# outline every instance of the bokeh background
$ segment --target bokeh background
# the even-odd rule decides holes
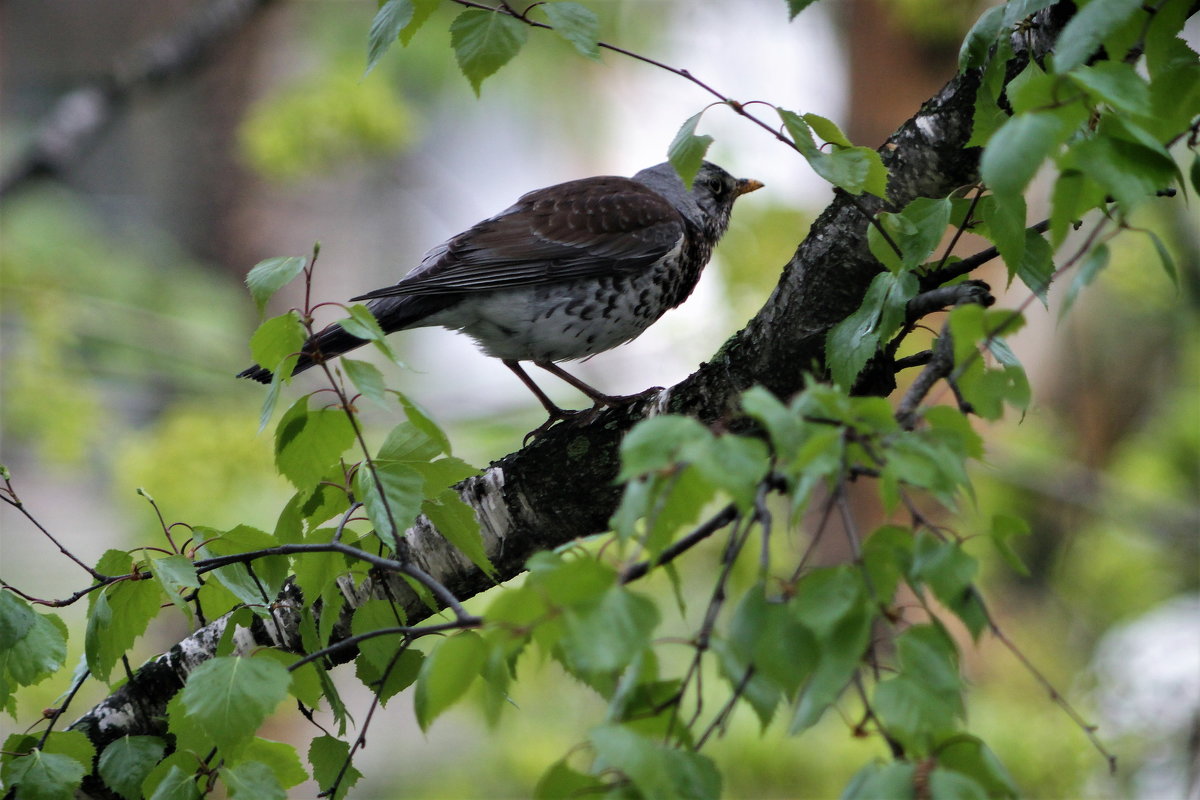
[[[158,519],[137,488],[153,495],[168,520],[219,527],[245,522],[270,529],[288,491],[272,470],[270,436],[256,431],[263,388],[235,380],[258,316],[241,282],[250,266],[269,256],[306,254],[321,241],[314,294],[333,302],[394,281],[428,248],[536,187],[593,174],[627,174],[661,160],[679,124],[711,101],[698,88],[660,70],[607,52],[599,63],[586,62],[555,37],[533,34],[524,52],[474,94],[453,63],[446,29],[456,10],[441,9],[405,50],[397,47],[364,79],[366,32],[376,6],[367,0],[280,0],[252,18],[189,74],[136,94],[65,171],[15,186],[0,202],[0,456],[29,512],[83,560],[154,541]],[[1200,796],[1200,218],[1192,201],[1152,203],[1137,222],[1159,233],[1178,265],[1178,283],[1166,277],[1148,237],[1131,234],[1115,242],[1113,264],[1064,317],[1060,285],[1011,343],[1029,371],[1035,399],[1029,413],[983,428],[989,455],[976,471],[978,494],[953,523],[969,534],[1000,511],[1030,519],[1033,534],[1017,545],[1030,573],[1019,576],[979,544],[992,609],[1011,638],[1091,721],[1121,762],[1117,776],[1023,667],[993,639],[967,649],[970,727],[992,745],[1031,798]],[[729,95],[832,117],[856,143],[876,146],[952,75],[960,37],[987,4],[976,0],[836,0],[815,5],[788,25],[784,0],[591,0],[607,40],[690,71]],[[829,191],[793,153],[725,110],[713,108],[700,127],[717,138],[709,158],[768,187],[739,203],[732,229],[694,297],[637,341],[572,370],[610,394],[631,393],[682,379],[755,313]],[[526,797],[542,771],[602,715],[602,706],[550,665],[529,664],[512,708],[494,731],[470,708],[445,716],[425,735],[416,730],[407,693],[389,703],[361,760],[360,797]],[[0,173],[20,161],[35,133],[67,93],[120,69],[143,43],[176,29],[207,4],[199,0],[8,0],[0,5]],[[445,330],[425,330],[392,337],[409,370],[387,367],[389,382],[426,407],[449,432],[457,453],[480,466],[517,448],[523,433],[541,422],[541,409],[504,368]],[[879,746],[854,739],[837,714],[794,740],[739,711],[728,734],[708,750],[725,770],[729,797],[831,797]],[[0,507],[0,577],[41,598],[64,597],[86,581],[20,513]],[[23,729],[67,687],[64,678],[20,694],[21,720],[0,719],[0,733]],[[137,646],[144,658],[167,648],[185,632],[184,620],[167,613]],[[305,745],[316,729],[283,715],[266,735]],[[1008,307],[1026,299],[999,270],[987,276]],[[83,608],[67,608],[73,659],[82,655]],[[358,714],[369,698],[348,672],[337,677]],[[689,565],[699,592],[716,554],[698,554]],[[550,379],[544,386],[567,407],[582,400]],[[105,693],[93,683],[75,701],[80,712]],[[285,290],[272,310],[301,302]]]

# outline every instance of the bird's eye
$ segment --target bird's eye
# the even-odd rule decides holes
[[[714,195],[719,196],[725,193],[727,187],[720,177],[716,176],[709,176],[706,182],[709,189]]]

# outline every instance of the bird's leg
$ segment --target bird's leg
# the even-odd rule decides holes
[[[581,380],[571,375],[551,362],[535,361],[536,365],[555,375],[587,395],[595,404],[593,408],[587,411],[566,411],[554,404],[529,376],[516,360],[503,359],[503,363],[514,372],[538,399],[550,416],[545,423],[526,435],[525,442],[542,434],[556,423],[569,418],[589,419],[603,406],[616,406],[622,403],[622,399],[602,394]]]
[[[534,361],[535,365],[549,372],[577,389],[593,400],[597,407],[602,405],[612,407],[622,406],[627,401],[621,398],[603,394],[580,379],[567,372],[552,362],[546,361]]]
[[[504,359],[501,361],[514,373],[539,400],[550,416],[551,422],[566,418],[569,414],[554,403],[550,399],[530,377],[516,360]]]

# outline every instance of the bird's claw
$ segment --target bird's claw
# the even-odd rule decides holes
[[[594,406],[588,409],[576,410],[557,409],[549,414],[548,418],[543,424],[526,434],[522,441],[522,446],[526,446],[532,441],[543,435],[560,422],[576,426],[581,426],[590,424],[607,408],[622,404],[617,402],[611,406],[607,403],[597,402]],[[614,397],[609,399],[619,401],[629,402],[629,398]]]

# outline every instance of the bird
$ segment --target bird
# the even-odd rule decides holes
[[[539,431],[572,414],[556,406],[520,364],[528,361],[574,386],[595,403],[594,408],[619,405],[623,399],[604,394],[559,367],[557,363],[591,356],[632,340],[691,294],[716,244],[727,229],[734,200],[763,186],[757,179],[736,179],[718,165],[703,161],[689,189],[669,162],[652,166],[629,177],[598,176],[565,182],[526,193],[508,208],[435,246],[398,283],[350,298],[352,302],[364,301],[385,333],[436,325],[469,334],[485,354],[500,359],[535,395],[551,417]],[[335,323],[314,334],[303,346],[293,375],[367,343]],[[273,378],[270,370],[255,364],[237,375],[268,384]]]

